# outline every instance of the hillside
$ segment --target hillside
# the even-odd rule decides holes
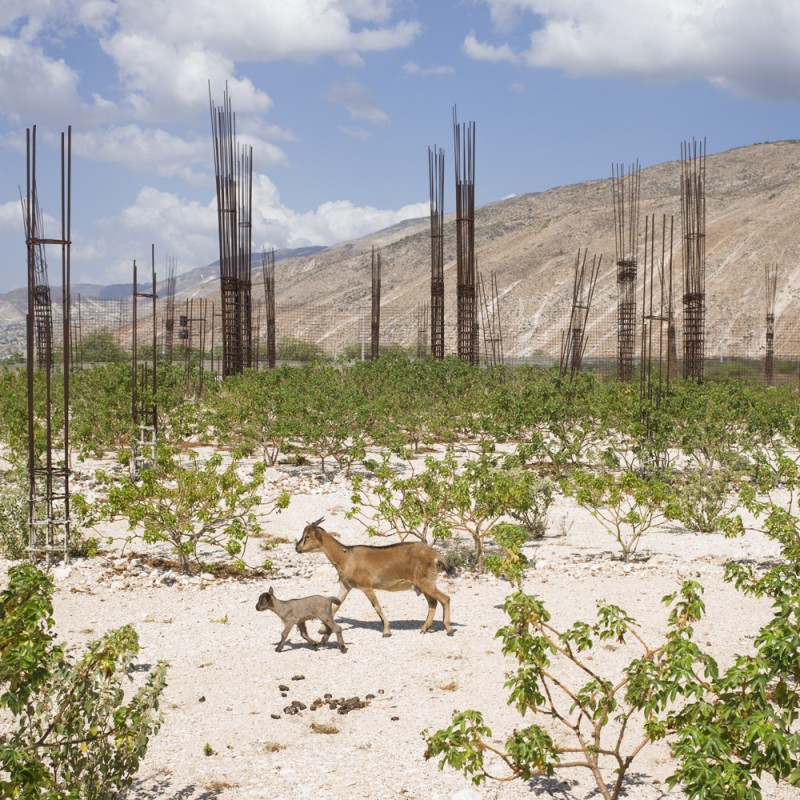
[[[776,310],[776,354],[800,354],[800,330],[792,308],[800,292],[799,246],[793,225],[800,214],[800,140],[751,145],[707,157],[706,287],[707,305],[706,355],[763,355],[765,305],[764,264],[779,264]],[[475,236],[478,269],[486,278],[494,270],[498,284],[505,350],[508,355],[531,356],[536,350],[557,354],[570,310],[575,259],[579,248],[588,248],[589,257],[602,255],[602,266],[590,318],[589,352],[612,356],[616,348],[616,311],[615,242],[611,182],[608,178],[515,197],[476,209]],[[323,328],[337,326],[354,335],[371,297],[370,252],[373,245],[380,248],[382,263],[382,321],[387,337],[409,344],[416,335],[417,307],[430,299],[430,221],[426,218],[404,223],[363,238],[279,261],[275,268],[279,330],[282,311],[304,305],[327,308],[311,337],[324,338]],[[681,296],[680,162],[676,160],[641,170],[640,241],[644,244],[644,215],[655,215],[659,256],[662,216],[674,215],[673,256],[675,311],[680,322]],[[455,316],[455,220],[452,214],[445,219],[445,276],[447,336],[452,350]],[[219,296],[218,281],[206,266],[180,277],[178,299]],[[0,320],[19,320],[24,291],[0,296]],[[254,298],[261,299],[261,269],[254,269]],[[446,185],[447,203],[454,188]]]
[[[764,265],[779,264],[776,310],[776,351],[798,353],[800,331],[791,310],[800,289],[795,221],[800,213],[800,142],[791,141],[741,148],[707,157],[707,220],[706,229],[707,353],[763,353],[765,305]],[[558,349],[571,304],[574,263],[579,247],[604,257],[589,323],[602,351],[614,353],[616,301],[615,244],[611,179],[555,188],[545,192],[519,196],[476,210],[475,235],[478,268],[486,277],[493,269],[497,275],[506,352],[528,356],[537,348]],[[285,302],[335,303],[345,311],[370,302],[370,249],[373,244],[382,249],[382,315],[414,314],[418,304],[429,299],[430,246],[429,221],[425,219],[401,229],[385,231],[361,240],[329,248],[312,257],[288,262],[280,274],[279,297]],[[676,315],[681,314],[680,161],[675,161],[642,170],[640,240],[644,240],[644,215],[655,215],[659,243],[662,215],[674,215],[673,270]],[[447,216],[445,261],[447,320],[455,318],[455,220]]]

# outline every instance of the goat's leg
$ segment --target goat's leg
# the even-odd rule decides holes
[[[443,624],[449,636],[454,633],[450,623],[450,597],[438,589],[435,585],[431,585],[423,592],[428,602],[429,607],[428,616],[422,628],[422,632],[426,632],[432,623],[435,612],[437,600],[442,605],[443,611]]]
[[[339,648],[344,653],[348,651],[344,643],[342,632],[342,628],[331,617],[330,620],[323,621],[323,624],[326,629],[321,642],[326,644],[331,634],[335,631]]]
[[[338,597],[337,611],[341,609],[341,606],[350,591],[350,588],[340,582]],[[321,634],[324,634],[326,629],[323,623],[318,632]],[[335,616],[335,612],[332,611],[332,616]]]
[[[318,648],[318,644],[315,640],[311,638],[307,631],[305,621],[297,622],[298,628],[302,636],[315,650]]]
[[[292,628],[295,623],[285,624],[279,644],[276,648],[276,652],[281,652]]]
[[[420,630],[421,634],[427,632],[430,628],[433,621],[437,604],[437,600],[429,594],[424,594],[426,600],[428,605],[428,612],[425,620]]]
[[[363,590],[381,620],[383,624],[383,637],[387,637],[391,636],[390,628],[388,619],[385,615],[380,605],[374,590],[365,587]]]

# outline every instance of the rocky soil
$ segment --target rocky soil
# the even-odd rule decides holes
[[[163,698],[164,725],[152,742],[129,800],[281,800],[367,798],[374,800],[479,800],[548,797],[570,800],[599,796],[589,775],[577,770],[560,771],[551,779],[473,785],[459,774],[425,759],[422,732],[446,726],[454,710],[481,709],[499,744],[522,721],[508,705],[503,682],[515,663],[503,656],[495,632],[506,622],[502,607],[511,586],[505,581],[464,572],[439,584],[452,598],[453,636],[444,635],[440,615],[431,634],[418,633],[427,607],[413,592],[379,593],[394,634],[386,639],[369,601],[353,591],[338,615],[349,652],[341,654],[334,641],[315,652],[294,631],[283,653],[274,652],[282,626],[276,615],[255,612],[256,598],[271,585],[280,599],[336,591],[336,572],[321,554],[296,554],[293,544],[307,521],[326,515],[326,527],[347,542],[364,541],[362,527],[344,517],[350,501],[345,480],[320,481],[309,472],[280,470],[271,476],[290,485],[294,499],[289,509],[264,521],[267,534],[285,539],[269,553],[276,566],[271,577],[242,580],[204,574],[188,577],[152,563],[163,551],[129,548],[54,568],[56,628],[65,641],[78,647],[110,628],[133,622],[140,636],[141,654],[134,681],[140,680],[158,659],[169,661],[168,685]],[[627,565],[613,559],[614,543],[589,515],[561,498],[551,509],[546,538],[530,544],[527,554],[535,564],[525,578],[525,590],[543,597],[557,627],[592,618],[598,600],[619,604],[640,622],[644,638],[657,643],[667,618],[660,598],[676,589],[683,577],[696,576],[706,587],[707,618],[697,627],[698,640],[725,665],[737,653],[750,651],[754,635],[769,617],[768,604],[742,596],[722,580],[724,564],[733,556],[767,564],[778,555],[774,545],[757,534],[730,541],[717,534],[695,535],[673,525],[650,531],[642,542],[647,558]],[[666,747],[650,745],[636,758],[625,797],[646,800],[681,795],[664,787],[672,766]],[[595,654],[596,668],[612,670],[638,652],[615,643]],[[800,790],[768,786],[764,796],[778,800],[800,799]],[[120,526],[102,532],[123,533]]]

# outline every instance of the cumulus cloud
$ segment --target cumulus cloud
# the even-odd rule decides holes
[[[127,103],[136,119],[147,121],[165,121],[197,118],[200,111],[208,108],[208,82],[211,81],[212,94],[217,93],[216,102],[221,103],[225,85],[239,113],[266,113],[272,102],[266,93],[256,88],[250,79],[235,77],[235,64],[220,54],[189,44],[174,44],[168,41],[151,39],[135,33],[121,33],[102,41],[102,47],[118,65],[120,76],[127,89]]]
[[[33,118],[45,122],[52,120],[61,120],[73,110],[82,106],[78,91],[79,74],[63,60],[50,58],[38,47],[16,38],[0,37],[0,97],[4,98],[3,110],[15,121]]]
[[[139,0],[119,0],[119,23],[122,30],[136,32],[148,38],[178,44],[202,45],[229,59],[259,61],[286,59],[309,61],[325,56],[351,52],[381,51],[405,46],[419,34],[419,23],[403,20],[389,26],[390,6],[387,2],[340,0],[261,0],[257,3],[238,0],[220,3],[215,0],[173,0],[169,3],[142,4]]]
[[[93,240],[75,241],[84,262],[89,258],[104,265],[103,281],[130,280],[131,254],[141,250],[141,242],[158,241],[170,252],[179,252],[182,265],[204,266],[218,257],[216,200],[212,196],[207,203],[189,202],[178,195],[147,186],[139,191],[134,202],[120,214],[102,221],[101,229],[108,232]],[[408,219],[423,217],[429,213],[429,202],[410,204],[395,210],[356,205],[346,199],[322,203],[317,208],[302,212],[295,211],[282,202],[277,188],[266,174],[253,175],[253,199],[252,218],[254,237],[253,252],[263,247],[281,249],[318,245],[328,245],[360,237]],[[19,226],[19,208],[9,203],[0,207],[0,227],[16,213]],[[89,279],[88,272],[80,280]]]
[[[524,25],[527,12],[531,29],[528,50],[514,54],[530,66],[560,69],[573,76],[628,76],[651,80],[702,79],[733,93],[773,100],[800,100],[800,87],[793,78],[800,68],[800,52],[795,45],[800,35],[800,6],[793,0],[774,0],[765,4],[755,0],[670,0],[618,0],[612,3],[594,3],[583,0],[485,0],[501,34],[507,21],[516,14]],[[506,53],[507,44],[492,45],[465,40],[464,52],[475,59]]]
[[[466,36],[462,45],[462,50],[467,56],[476,60],[488,61],[492,62],[507,61],[513,63],[520,60],[518,55],[507,45],[493,45],[481,42],[476,38],[475,34],[472,32]]]

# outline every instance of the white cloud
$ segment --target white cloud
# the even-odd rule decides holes
[[[63,60],[49,58],[40,48],[18,39],[0,36],[0,95],[3,99],[3,110],[15,121],[34,119],[44,122],[67,119],[74,108],[82,106],[77,89],[79,78],[78,73]]]
[[[208,264],[218,257],[216,200],[212,197],[207,204],[189,202],[177,195],[148,186],[140,190],[134,203],[120,214],[102,221],[101,230],[109,232],[92,241],[74,237],[76,248],[73,257],[83,265],[85,274],[79,280],[98,280],[97,274],[91,279],[85,263],[89,258],[103,265],[103,282],[130,280],[131,259],[142,249],[142,242],[155,242],[157,250],[177,255],[182,264],[196,266]],[[258,174],[253,177],[253,253],[264,247],[291,248],[318,245],[329,245],[363,236],[408,219],[423,217],[429,214],[429,202],[410,204],[396,210],[357,206],[346,200],[329,201],[307,212],[296,212],[282,203],[277,189],[267,175]],[[0,225],[11,224],[13,215],[21,227],[20,207],[8,203],[0,207]]]
[[[388,22],[390,6],[384,2],[341,0],[263,0],[259,2],[236,0],[220,3],[215,0],[172,0],[168,3],[142,3],[138,0],[119,0],[119,23],[122,30],[129,33],[135,32],[147,38],[182,45],[203,46],[229,59],[255,61],[287,59],[312,61],[323,56],[343,53],[385,50],[406,46],[420,32],[418,23],[402,20],[392,26],[383,27],[381,23]],[[352,20],[377,23],[377,27],[357,27]]]
[[[336,82],[328,90],[325,95],[328,100],[336,105],[344,107],[353,118],[365,120],[374,124],[382,124],[388,121],[389,117],[372,94],[368,87],[353,79]]]
[[[423,77],[438,77],[455,73],[455,69],[451,66],[422,67],[415,62],[411,61],[403,64],[403,68],[406,74]]]
[[[165,121],[197,118],[201,109],[208,108],[208,82],[211,81],[212,97],[221,105],[225,84],[236,110],[241,113],[265,113],[271,107],[271,99],[248,79],[235,77],[235,67],[233,62],[217,53],[189,44],[175,44],[130,33],[116,35],[102,42],[103,49],[118,63],[120,76],[127,89],[127,102],[136,120]]]
[[[24,239],[22,210],[19,200],[15,201],[10,201],[0,204],[0,230],[15,232],[19,233],[20,239]]]
[[[772,100],[800,100],[800,86],[794,78],[800,69],[800,50],[795,46],[800,36],[800,5],[794,0],[724,0],[622,0],[600,3],[587,0],[485,0],[499,31],[510,16],[526,11],[537,18],[531,21],[530,48],[519,55],[528,66],[560,69],[574,76],[630,76],[650,80],[703,79],[727,91]],[[464,51],[473,58],[485,58],[493,52],[504,53],[506,45],[488,45],[473,41]]]
[[[302,214],[297,214],[292,217],[285,246],[296,247],[318,244],[330,244],[357,238],[398,223],[405,220],[422,217],[429,213],[429,203],[418,203],[405,206],[396,211],[378,209],[368,206],[356,206],[349,201],[339,200],[322,203],[316,210]]]
[[[476,60],[488,61],[493,62],[506,61],[514,63],[519,60],[519,56],[507,45],[501,45],[497,46],[488,44],[478,41],[474,33],[472,32],[466,36],[462,45],[462,50],[467,56]]]

